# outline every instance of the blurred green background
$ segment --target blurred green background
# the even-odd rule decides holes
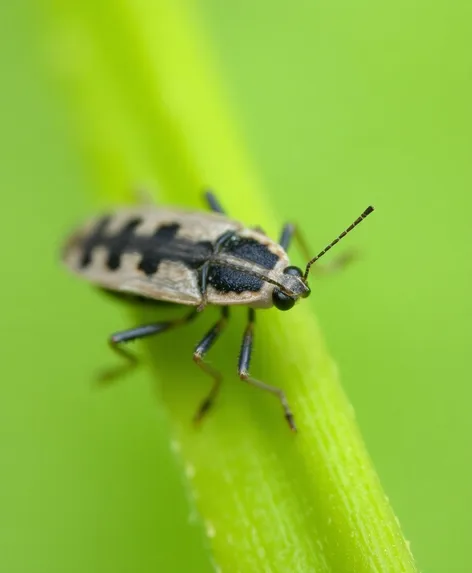
[[[470,293],[472,264],[470,247],[472,110],[471,3],[464,1],[298,3],[241,0],[236,3],[202,0],[193,4],[213,50],[248,147],[279,215],[298,220],[316,252],[371,202],[378,209],[351,244],[359,248],[362,260],[340,276],[317,282],[315,306],[375,464],[421,569],[433,573],[470,571],[467,549],[472,528],[472,462],[470,452],[472,388],[468,374],[472,308]],[[70,225],[92,209],[91,178],[69,127],[67,105],[43,64],[48,13],[32,0],[0,5],[1,106],[0,170],[2,178],[2,281],[0,437],[0,570],[6,572],[211,571],[202,534],[189,509],[186,493],[166,438],[166,422],[144,372],[106,392],[91,391],[91,373],[111,360],[104,341],[109,332],[129,325],[129,316],[62,271],[57,262],[58,245]]]

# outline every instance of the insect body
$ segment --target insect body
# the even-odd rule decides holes
[[[214,344],[229,318],[229,306],[244,305],[249,306],[248,321],[240,352],[238,370],[240,379],[278,396],[291,429],[296,430],[293,416],[283,391],[252,378],[249,373],[253,336],[255,309],[275,306],[281,310],[289,310],[299,298],[307,297],[310,293],[307,278],[312,265],[374,209],[370,206],[356,221],[318,255],[308,262],[305,271],[290,265],[286,250],[296,232],[296,226],[289,224],[284,227],[278,244],[271,240],[259,230],[249,229],[225,216],[223,210],[212,193],[205,194],[212,213],[171,210],[147,206],[121,209],[112,214],[91,220],[69,238],[63,251],[63,260],[71,270],[106,290],[194,307],[187,316],[176,320],[143,325],[111,336],[110,345],[121,355],[134,363],[134,357],[121,347],[122,343],[156,334],[193,320],[208,304],[221,306],[221,317],[195,348],[194,359],[201,369],[213,378],[213,387],[198,409],[195,419],[200,420],[213,403],[221,382],[221,375],[204,361],[204,356]]]

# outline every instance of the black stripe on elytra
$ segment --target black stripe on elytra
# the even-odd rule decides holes
[[[197,269],[210,257],[213,252],[213,247],[210,241],[200,241],[194,242],[188,239],[180,238],[176,236],[180,228],[180,224],[175,224],[164,225],[159,228],[152,237],[135,237],[133,242],[136,251],[142,253],[142,258],[138,266],[146,275],[150,276],[157,272],[160,263],[164,260],[179,262],[191,269]]]
[[[94,248],[102,243],[105,239],[105,231],[111,219],[111,217],[106,216],[99,220],[97,224],[91,233],[84,240],[82,246],[82,254],[81,259],[79,264],[81,268],[85,268],[92,263],[92,253]]]
[[[120,232],[107,238],[107,243],[108,255],[106,263],[107,267],[111,270],[117,270],[121,264],[121,256],[127,249],[134,239],[134,234],[135,230],[142,222],[142,218],[133,218],[124,225]]]
[[[112,235],[106,233],[107,226],[111,221],[111,217],[104,217],[97,224],[94,230],[83,242],[83,251],[80,265],[83,269],[91,263],[93,250],[98,247],[105,247],[108,253],[106,264],[111,271],[116,270],[120,267],[122,255],[126,253],[136,253],[141,254],[141,259],[137,267],[149,276],[156,273],[161,262],[165,260],[179,262],[192,269],[198,268],[213,254],[213,247],[210,241],[193,242],[187,239],[176,237],[181,226],[175,223],[160,226],[152,236],[135,235],[135,230],[143,222],[139,217],[128,220],[119,231]]]

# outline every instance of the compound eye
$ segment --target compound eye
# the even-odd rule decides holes
[[[284,274],[287,274],[300,277],[301,279],[303,276],[303,272],[299,267],[293,266],[287,266],[283,271]]]
[[[273,302],[276,307],[280,310],[285,311],[291,309],[295,303],[295,299],[287,295],[277,288],[274,288],[272,295]]]

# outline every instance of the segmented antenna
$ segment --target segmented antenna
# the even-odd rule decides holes
[[[308,262],[306,268],[303,278],[306,282],[311,266],[331,249],[335,245],[351,231],[364,219],[371,213],[374,211],[374,207],[370,206],[345,230],[333,241],[316,256]]]

